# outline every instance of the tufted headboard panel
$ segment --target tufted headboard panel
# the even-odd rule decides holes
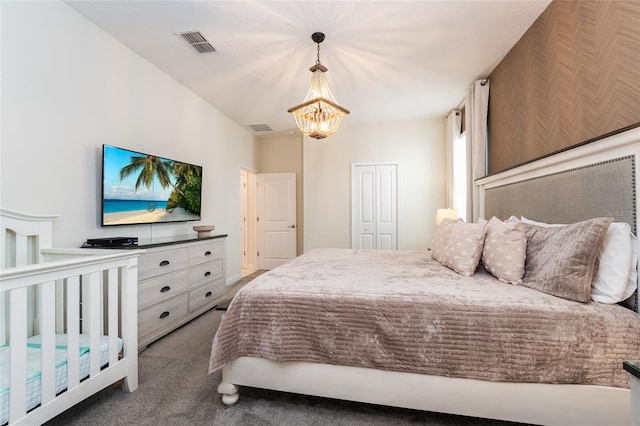
[[[638,235],[638,207],[637,203],[638,185],[638,154],[640,150],[640,128],[629,131],[560,153],[499,174],[480,179],[476,182],[480,187],[481,210],[484,218],[496,217],[506,219],[513,215],[518,217],[523,216],[538,221],[550,223],[572,223],[596,217],[613,217],[615,221],[628,223],[633,233]],[[638,292],[622,304],[638,311]]]
[[[615,221],[629,223],[633,233],[637,234],[636,223],[636,171],[635,155],[621,157],[518,182],[485,190],[485,218],[495,216],[504,220],[512,215],[523,216],[537,221],[557,223],[571,223],[595,217],[613,217]]]

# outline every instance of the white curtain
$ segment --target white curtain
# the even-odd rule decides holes
[[[446,201],[446,208],[453,208],[454,193],[454,173],[453,156],[454,146],[460,137],[461,129],[461,114],[459,110],[452,110],[448,115],[446,119],[446,129],[445,138],[446,136],[445,153],[446,175],[445,179]]]
[[[468,187],[467,218],[471,218],[474,223],[480,218],[479,193],[479,189],[475,182],[476,179],[486,176],[487,172],[487,156],[488,142],[487,123],[489,100],[489,88],[490,84],[488,79],[482,79],[474,82],[468,90],[465,100],[465,125],[466,129],[468,176]]]

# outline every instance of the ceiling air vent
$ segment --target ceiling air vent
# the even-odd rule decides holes
[[[200,54],[217,52],[215,48],[214,48],[200,31],[190,31],[177,34],[181,37]]]
[[[248,126],[249,127],[254,131],[257,132],[261,132],[272,131],[272,130],[269,125],[265,124],[253,124]]]

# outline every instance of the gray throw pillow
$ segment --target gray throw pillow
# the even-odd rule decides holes
[[[609,218],[596,218],[560,227],[542,227],[524,224],[527,238],[527,251],[524,276],[522,285],[550,294],[567,299],[585,303],[589,302],[592,280],[596,266],[596,261],[607,230],[613,219]]]

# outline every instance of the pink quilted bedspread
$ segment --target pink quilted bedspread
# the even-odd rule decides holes
[[[584,384],[629,387],[629,379],[621,364],[626,359],[640,359],[640,315],[617,305],[572,302],[527,288],[501,283],[480,269],[473,277],[463,277],[433,261],[426,251],[357,251],[346,249],[317,249],[258,277],[238,292],[225,315],[213,342],[209,373],[218,370],[226,363],[240,356],[261,357],[276,361],[303,361],[494,381]]]

